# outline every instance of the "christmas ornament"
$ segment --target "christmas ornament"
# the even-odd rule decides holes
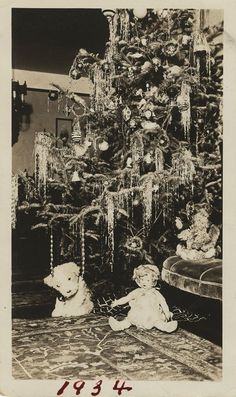
[[[136,123],[135,119],[131,119],[129,125],[131,129],[135,129],[137,124]]]
[[[176,55],[179,49],[179,46],[177,41],[175,40],[170,40],[166,43],[165,44],[163,50],[164,55],[167,57],[172,57]]]
[[[48,133],[42,132],[36,132],[35,135],[35,177],[36,187],[39,192],[43,186],[43,195],[46,200],[46,189],[49,165],[51,163],[52,165],[54,160],[51,155],[52,141],[52,137],[47,134]]]
[[[151,154],[152,153],[149,153],[144,156],[144,160],[147,164],[151,164],[153,160],[153,158]]]
[[[102,9],[103,14],[108,20],[109,21],[113,18],[115,13],[115,9]]]
[[[150,110],[146,110],[144,113],[145,118],[148,120],[152,117],[152,111]]]
[[[143,246],[143,243],[140,237],[136,236],[132,237],[129,237],[126,242],[124,246],[128,251],[135,252],[142,250]]]
[[[193,43],[194,62],[197,69],[197,72],[199,77],[199,79],[202,72],[201,63],[201,59],[204,58],[205,60],[205,66],[208,76],[210,76],[211,51],[205,35],[203,32],[199,31],[194,34]]]
[[[174,79],[178,78],[182,74],[182,70],[179,66],[175,65],[174,66],[170,66],[172,67],[167,68],[166,73],[166,77],[170,79]]]
[[[157,172],[159,172],[163,171],[164,167],[164,158],[162,150],[159,148],[155,148],[155,168]],[[161,147],[160,143],[159,144]]]
[[[72,69],[70,72],[70,77],[75,80],[77,80],[81,77],[81,73],[77,70],[76,69]]]
[[[77,65],[78,69],[82,69],[84,66],[85,65],[81,62],[77,63]]]
[[[56,101],[58,98],[58,92],[54,91],[49,91],[48,98],[52,101]]]
[[[150,176],[148,173],[142,185],[143,193],[143,224],[144,236],[148,236],[151,227],[152,213],[153,192],[153,176],[150,172]]]
[[[73,146],[75,153],[76,157],[83,157],[86,153],[88,149],[92,144],[92,142],[88,140],[85,140],[83,144],[76,143],[75,142]]]
[[[138,18],[139,19],[143,19],[147,14],[147,9],[145,8],[137,8],[139,9],[135,9],[133,10],[134,16]]]
[[[182,149],[181,151],[173,154],[172,157],[172,164],[173,170],[176,175],[178,175],[180,184],[187,186],[187,185],[191,185],[191,189],[192,189],[192,185],[193,179],[195,173],[195,169],[194,164],[192,160],[192,155],[190,151],[186,149]]]
[[[163,44],[162,43],[161,41],[156,41],[152,42],[149,44],[150,48],[155,55],[158,55],[161,49]],[[155,58],[158,59],[160,58]]]
[[[131,144],[130,142],[132,153],[132,161],[133,169],[136,175],[139,175],[140,173],[140,160],[143,158],[144,154],[144,149],[143,136],[138,132],[134,134],[133,134],[131,138]]]
[[[190,141],[189,130],[190,132],[191,120],[190,97],[190,87],[186,82],[182,81],[181,89],[181,93],[180,94],[177,98],[177,105],[181,113],[181,122],[183,126],[184,130],[185,138],[189,141]]]
[[[182,40],[182,44],[183,46],[187,46],[191,40],[191,37],[187,35],[183,35]]]
[[[152,68],[152,63],[149,61],[145,61],[145,62],[141,67],[141,72],[146,73],[148,73]]]
[[[179,92],[179,88],[175,85],[174,84],[172,85],[168,87],[167,86],[166,92],[168,96],[172,99],[174,99],[177,95]]]
[[[156,130],[154,129],[158,128],[158,124],[155,122],[151,122],[153,121],[145,120],[147,121],[143,121],[141,124],[142,128],[146,130]]]
[[[81,129],[79,119],[77,119],[73,127],[73,130],[71,136],[72,142],[77,143],[79,143],[81,139],[82,134],[81,133]]]
[[[156,10],[157,15],[163,19],[167,18],[168,14],[168,10],[164,10],[166,9],[162,10]]]
[[[134,199],[133,202],[133,206],[137,207],[140,203],[140,200],[136,199]]]
[[[156,73],[159,69],[161,65],[161,60],[159,58],[155,57],[152,59],[152,63],[154,64],[154,69]]]
[[[126,162],[126,166],[129,168],[132,168],[132,158],[130,157],[128,157]]]
[[[147,45],[148,42],[146,38],[142,38],[141,40],[141,44],[144,46],[148,46]]]
[[[104,140],[103,140],[98,146],[101,151],[104,151],[108,150],[109,146],[108,142]]]
[[[130,37],[130,17],[129,12],[125,9],[126,10],[121,10],[121,12],[119,14],[119,22],[117,20],[117,24],[119,23],[120,25],[119,33],[122,40],[124,40],[126,44]]]
[[[123,110],[122,112],[124,120],[127,121],[129,121],[131,117],[131,113],[132,114],[131,110],[127,105]]]
[[[67,105],[69,104],[66,104],[64,109],[64,113],[66,117],[69,117],[71,110],[71,108]]]
[[[162,150],[166,151],[165,150],[169,147],[169,139],[165,132],[162,132],[162,133],[158,135],[157,140],[158,147]]]
[[[101,64],[102,66],[102,68],[106,73],[109,69],[109,64],[106,62],[102,62]]]

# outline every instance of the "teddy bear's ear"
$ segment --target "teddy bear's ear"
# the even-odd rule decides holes
[[[48,275],[48,276],[44,278],[44,283],[50,287],[53,287],[53,278],[51,274]]]

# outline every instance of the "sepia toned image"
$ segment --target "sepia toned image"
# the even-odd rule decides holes
[[[150,8],[99,8],[12,8],[12,194],[11,211],[12,233],[12,375],[15,380],[62,380],[60,396],[72,381],[81,380],[74,389],[82,392],[85,381],[97,379],[97,391],[105,379],[114,381],[114,390],[127,391],[133,381],[222,381],[222,255],[223,67],[224,10],[183,8],[154,9]]]

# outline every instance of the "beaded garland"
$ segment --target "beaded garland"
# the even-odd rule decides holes
[[[18,201],[18,175],[13,175],[12,177],[11,196],[11,220],[12,228],[15,229],[16,225],[16,212]]]

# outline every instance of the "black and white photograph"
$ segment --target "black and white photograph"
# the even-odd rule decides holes
[[[11,104],[12,148],[11,205],[11,377],[17,381],[58,381],[55,395],[84,395],[88,382],[93,381],[87,395],[100,395],[106,381],[111,381],[110,395],[132,396],[133,382],[138,381],[196,381],[221,382],[223,367],[223,252],[223,202],[222,198],[223,154],[223,104],[224,10],[211,8],[168,8],[148,8],[142,1],[138,8],[104,7],[82,8],[48,8],[12,7],[11,12],[11,41],[12,63]]]

